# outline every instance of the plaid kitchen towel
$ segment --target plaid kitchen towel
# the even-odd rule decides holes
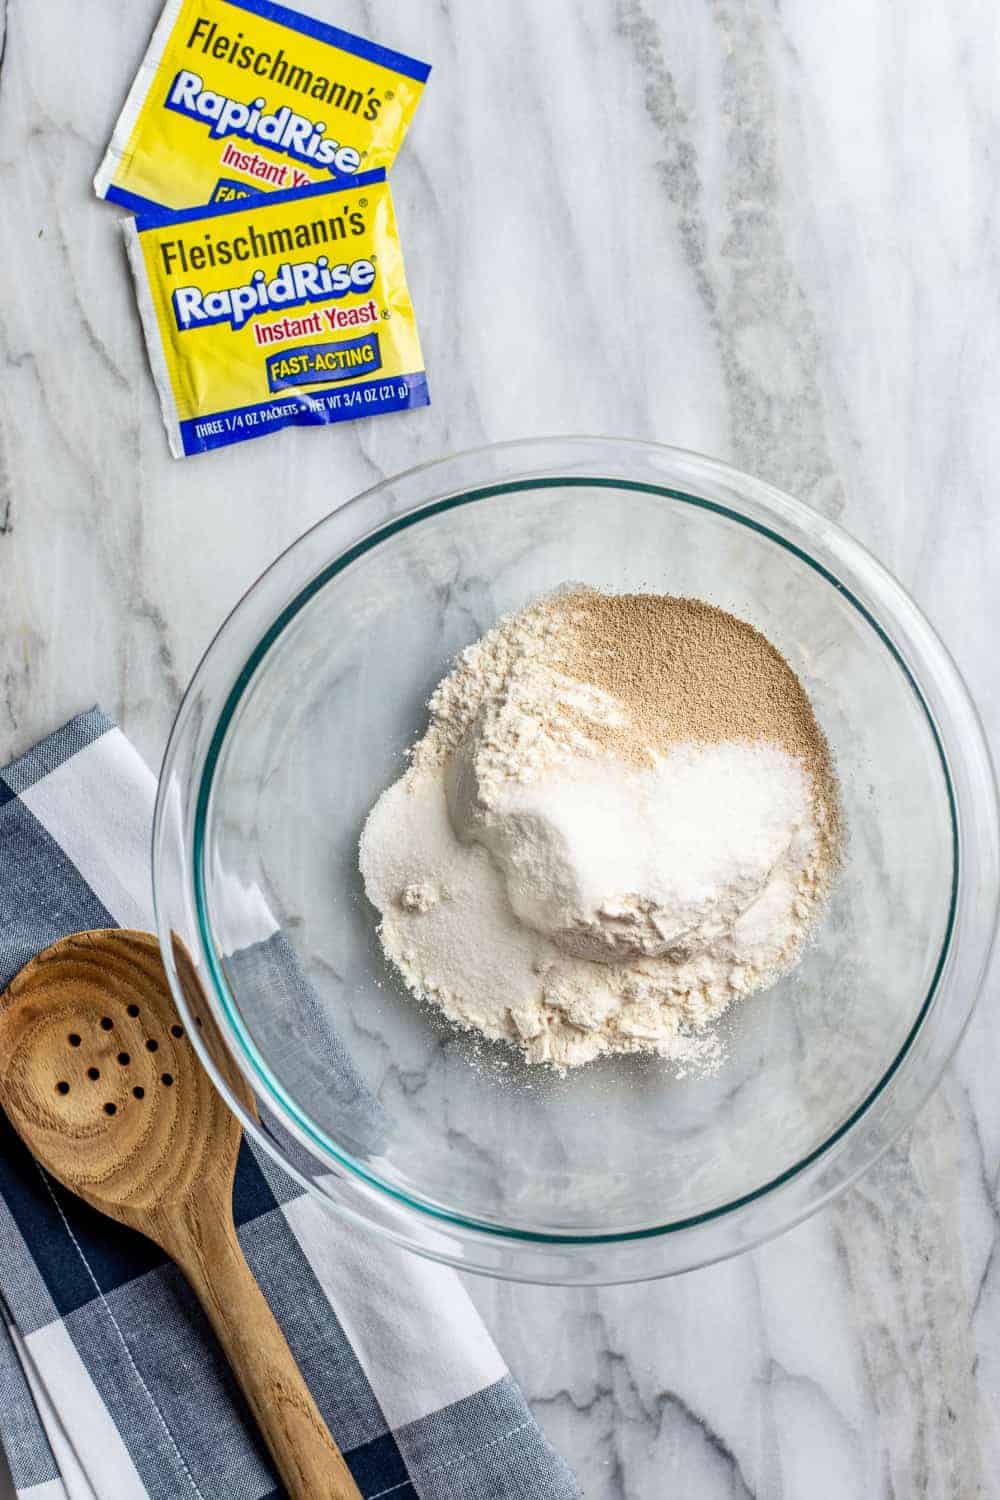
[[[284,1493],[202,1315],[180,1275],[151,1243],[97,1215],[40,1171],[0,1113],[0,1434],[21,1500],[273,1500]],[[571,1500],[580,1494],[570,1472],[544,1439],[455,1274],[351,1227],[306,1195],[255,1148],[244,1141],[234,1198],[241,1243],[366,1500]],[[155,781],[120,731],[97,709],[74,720],[0,773],[0,989],[36,952],[68,932],[119,925],[152,930],[149,851]]]

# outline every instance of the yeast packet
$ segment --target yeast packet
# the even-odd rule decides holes
[[[348,181],[359,173],[391,167],[417,106],[431,68],[426,64],[268,0],[167,0],[94,182],[97,194],[139,213],[162,209],[182,209],[334,181]]]
[[[126,221],[124,229],[147,346],[172,453],[178,458],[261,436],[288,425],[324,424],[428,405],[428,388],[390,192],[384,169],[356,176],[349,185],[328,184],[172,213],[161,212]]]

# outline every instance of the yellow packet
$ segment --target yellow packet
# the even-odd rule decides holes
[[[177,458],[261,436],[288,425],[323,424],[427,405],[429,395],[388,182],[383,170],[357,176],[349,187],[330,184],[173,213],[159,212],[127,221],[124,228],[148,350],[172,453]]]
[[[415,111],[430,70],[426,64],[267,0],[167,0],[94,182],[97,194],[137,212],[185,208],[339,180],[392,164]]]

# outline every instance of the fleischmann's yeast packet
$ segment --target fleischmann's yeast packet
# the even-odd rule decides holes
[[[124,227],[151,364],[174,457],[193,454],[267,434],[289,424],[323,424],[427,405],[429,395],[389,187],[382,170],[357,176],[349,186],[329,184],[174,213],[159,212],[128,221]]]
[[[167,0],[94,182],[96,193],[139,213],[153,209],[181,209],[336,180],[392,165],[421,96],[430,66],[267,0]]]

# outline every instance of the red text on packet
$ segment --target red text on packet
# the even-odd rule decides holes
[[[258,346],[275,344],[307,335],[339,330],[351,327],[365,327],[377,322],[379,317],[378,308],[373,298],[364,303],[350,308],[327,308],[297,317],[288,316],[269,323],[253,323],[254,340]]]

